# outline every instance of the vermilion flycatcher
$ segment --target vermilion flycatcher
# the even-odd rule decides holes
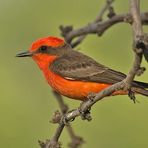
[[[113,84],[122,81],[126,76],[126,75],[120,72],[111,69],[97,62],[91,58],[77,51],[72,49],[70,45],[68,44],[62,39],[55,37],[47,37],[38,40],[33,43],[30,49],[26,52],[21,53],[17,54],[17,57],[32,57],[34,60],[38,65],[43,72],[47,81],[52,88],[60,94],[68,97],[71,98],[79,100],[85,100],[90,93],[97,93],[108,87]],[[145,89],[148,88],[148,83],[139,82],[137,81],[133,81],[131,90],[136,93],[148,96],[148,90]],[[122,91],[116,91],[111,95],[119,95],[126,94],[129,92],[125,91],[121,90]]]

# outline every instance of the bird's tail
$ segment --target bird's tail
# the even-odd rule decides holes
[[[132,88],[132,89],[134,92],[148,97],[148,92],[147,87],[148,89],[148,83],[141,82],[135,81],[133,82],[137,84],[137,86],[133,87]]]

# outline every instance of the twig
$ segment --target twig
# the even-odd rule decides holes
[[[70,124],[70,123],[66,125],[67,130],[71,139],[71,143],[68,144],[70,148],[77,148],[84,143],[84,142],[83,138],[76,135],[73,130],[72,126]],[[53,94],[55,95],[55,99],[56,98],[58,103],[60,107],[60,109],[62,113],[62,115],[65,115],[68,111],[68,106],[65,104],[61,95],[54,91],[53,90]],[[62,130],[61,131],[62,133],[63,126],[58,127]],[[59,140],[57,139],[56,139],[57,141]],[[55,140],[54,138],[53,140]]]
[[[96,34],[100,36],[103,35],[104,32],[109,28],[114,25],[118,23],[128,22],[128,23],[132,22],[131,18],[129,13],[125,14],[123,14],[115,15],[107,20],[100,22],[95,22],[89,23],[89,24],[78,29],[73,30],[73,29],[71,29],[71,30],[67,32],[65,30],[70,26],[64,27],[60,27],[60,29],[62,33],[61,33],[62,35],[65,39],[67,43],[71,44],[73,39],[75,39],[75,38],[83,35],[92,34]],[[148,12],[143,12],[145,13],[141,13],[141,20],[143,25],[147,25],[148,23]],[[74,28],[72,26],[71,26],[71,28]]]
[[[53,93],[59,105],[60,109],[62,113],[63,114],[67,113],[68,109],[68,106],[65,104],[63,99],[62,96],[55,91],[53,89]]]
[[[106,11],[111,8],[111,4],[112,4],[114,0],[106,0],[106,2],[104,6],[101,10],[96,18],[93,23],[101,22],[103,20],[103,16]],[[75,47],[79,44],[85,39],[87,35],[85,34],[86,35],[79,36],[77,40],[73,42],[71,42],[71,46],[74,48]],[[65,32],[64,34],[65,31],[65,28],[63,27],[60,28],[61,30],[64,37]],[[111,11],[109,14],[109,16],[113,15]]]
[[[68,111],[68,107],[64,102],[62,96],[53,90],[53,94],[55,95],[55,99],[56,98],[59,105],[60,109],[62,113],[62,116],[59,111],[56,111],[54,114],[51,122],[54,123],[58,123],[59,125],[55,132],[55,133],[51,139],[49,140],[45,140],[47,141],[43,142],[39,140],[39,145],[40,143],[41,148],[59,148],[61,147],[61,143],[59,142],[59,138],[65,126],[64,122],[63,124],[61,119]],[[71,139],[71,143],[70,143],[67,145],[71,148],[77,148],[83,144],[84,142],[83,138],[76,135],[73,130],[73,129],[69,122],[67,125],[66,123],[66,127],[68,132]]]
[[[106,0],[106,4],[105,5],[101,10],[96,18],[94,22],[99,22],[103,20],[103,16],[107,9],[108,10],[111,6],[111,4],[115,1],[113,0]]]

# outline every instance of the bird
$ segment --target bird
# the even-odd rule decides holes
[[[88,99],[89,94],[94,93],[98,93],[108,87],[112,85],[125,79],[127,77],[124,73],[114,70],[103,65],[96,61],[92,58],[72,48],[70,44],[66,43],[64,39],[57,37],[51,36],[41,38],[33,42],[29,50],[17,54],[16,57],[31,57],[37,64],[43,73],[48,83],[54,91],[62,95],[72,99],[84,101]],[[141,82],[137,81],[133,81],[131,85],[131,91],[134,93],[143,95],[148,97],[148,83]],[[112,92],[111,96],[120,95],[128,95],[129,91],[127,90],[120,90]]]

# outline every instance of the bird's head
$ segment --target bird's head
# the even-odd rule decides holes
[[[46,64],[50,65],[49,64],[58,57],[62,55],[69,50],[70,50],[69,45],[62,39],[55,37],[50,36],[48,37],[42,38],[37,40],[34,42],[33,43],[28,51],[24,52],[22,52],[16,55],[16,57],[32,57],[36,62],[38,64],[40,68],[43,68]]]

